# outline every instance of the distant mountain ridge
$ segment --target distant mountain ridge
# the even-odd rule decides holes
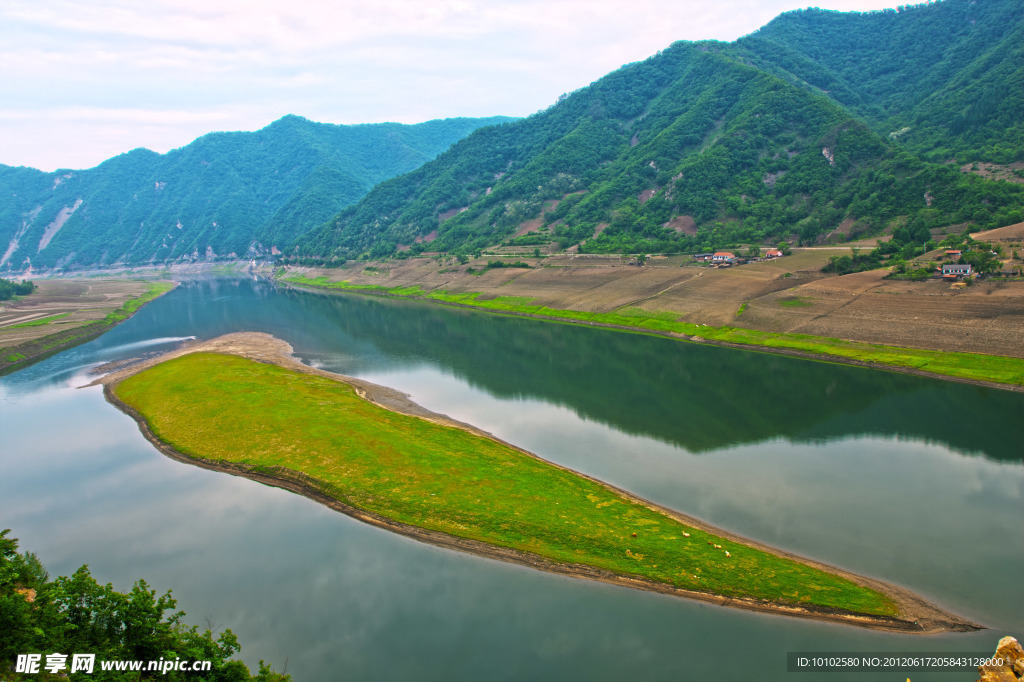
[[[269,255],[363,196],[375,184],[420,166],[478,127],[509,121],[508,117],[444,119],[413,125],[395,123],[344,125],[316,123],[297,116],[287,116],[258,131],[211,133],[164,155],[140,148],[108,160],[93,169],[45,173],[31,168],[0,166],[0,272],[21,272],[30,265],[35,269],[124,264],[159,263]]]
[[[1024,221],[1024,8],[1017,0],[944,0],[895,10],[849,13],[812,9],[784,13],[756,32],[733,42],[678,42],[647,60],[621,68],[526,119],[453,119],[413,125],[328,126],[289,116],[255,133],[215,133],[163,156],[137,149],[89,170],[49,173],[0,165],[0,273],[36,269],[277,256],[288,262],[335,263],[346,259],[412,256],[424,251],[473,252],[502,246],[589,252],[677,252],[746,244],[835,242],[903,227],[920,236],[928,229],[987,229]],[[999,179],[971,163],[999,164]]]
[[[978,160],[1007,164],[1024,161],[1024,9],[1019,0],[946,0],[868,14],[807,10],[785,13],[757,32],[732,43],[710,41],[677,43],[642,62],[621,68],[527,119],[476,131],[430,163],[375,187],[367,196],[300,240],[286,255],[301,262],[411,255],[423,250],[467,253],[501,245],[602,252],[679,251],[747,242],[840,240],[902,226],[923,228],[975,226],[984,229],[1024,220],[1024,184],[995,181],[960,171],[960,164]]]

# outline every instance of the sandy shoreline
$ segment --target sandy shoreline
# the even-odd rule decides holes
[[[112,389],[122,380],[160,362],[194,352],[211,352],[232,354],[280,366],[298,372],[326,377],[352,386],[361,397],[388,410],[411,415],[448,426],[452,426],[495,441],[539,460],[536,455],[501,440],[472,426],[432,412],[409,400],[406,394],[362,380],[335,374],[304,365],[294,357],[289,344],[268,334],[240,332],[205,341],[191,342],[174,351],[142,361],[99,378],[90,385],[102,384],[108,401],[135,419],[145,437],[167,456],[181,462],[236,475],[295,492],[359,520],[423,542],[480,556],[519,564],[554,573],[610,583],[748,610],[843,623],[873,629],[923,634],[947,631],[972,631],[983,627],[943,610],[902,587],[858,575],[751,540],[651,502],[574,470],[543,460],[549,464],[597,483],[623,496],[692,526],[781,557],[785,557],[845,578],[886,595],[898,606],[899,618],[866,615],[821,607],[782,604],[688,590],[636,577],[622,575],[585,565],[559,563],[535,555],[401,523],[343,503],[318,489],[314,481],[300,473],[255,471],[243,465],[192,457],[179,452],[155,436],[142,416],[117,398]]]

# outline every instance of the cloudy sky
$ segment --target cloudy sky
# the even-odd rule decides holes
[[[164,153],[210,131],[259,129],[289,112],[322,122],[345,123],[392,121],[407,123],[454,116],[527,115],[550,105],[560,94],[582,87],[624,64],[640,60],[678,40],[733,39],[753,31],[780,12],[805,6],[796,0],[190,0],[3,0],[0,4],[0,163],[44,169],[92,167],[108,157],[140,146]],[[839,10],[865,10],[896,6],[894,0],[818,0],[814,5]]]

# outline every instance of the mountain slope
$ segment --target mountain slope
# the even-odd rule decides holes
[[[0,196],[6,197],[0,210],[0,270],[19,271],[31,264],[34,268],[174,261],[260,254],[287,243],[364,195],[374,184],[421,165],[476,128],[509,119],[447,119],[412,125],[390,123],[343,126],[317,123],[289,115],[254,133],[212,133],[162,156],[141,148],[111,159],[93,169],[45,173],[31,169],[0,166]]]
[[[986,228],[1021,220],[1024,186],[962,174],[955,165],[932,162],[954,153],[987,154],[994,160],[1024,160],[1024,144],[1007,118],[1022,90],[1011,87],[1020,69],[1021,21],[1018,4],[1010,0],[985,0],[984,12],[963,0],[948,0],[899,12],[843,13],[810,10],[781,16],[759,32],[734,43],[678,43],[643,62],[622,68],[527,119],[475,132],[433,162],[379,186],[329,222],[301,238],[287,254],[298,259],[343,259],[409,254],[424,250],[469,252],[500,244],[575,247],[582,251],[671,251],[714,247],[742,241],[817,240],[831,234],[873,233],[905,222],[929,228],[970,222]],[[968,96],[976,98],[965,110],[955,109]]]
[[[1019,117],[1024,98],[1024,6],[1004,0],[947,0],[935,3],[860,14],[811,9],[785,13],[755,33],[736,43],[755,64],[829,94],[884,134],[908,128],[899,136],[902,144],[921,152],[936,152],[929,157],[941,161],[951,155],[1001,162],[1014,161],[1024,143],[1024,121]]]

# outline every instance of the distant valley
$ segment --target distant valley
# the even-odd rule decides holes
[[[24,271],[154,263],[174,263],[268,256],[355,201],[381,181],[416,168],[480,126],[508,121],[506,117],[437,120],[415,125],[396,124],[330,125],[289,115],[256,132],[211,133],[186,146],[161,155],[141,148],[122,154],[88,170],[59,170],[49,174],[31,168],[0,166],[0,272],[10,276]]]

